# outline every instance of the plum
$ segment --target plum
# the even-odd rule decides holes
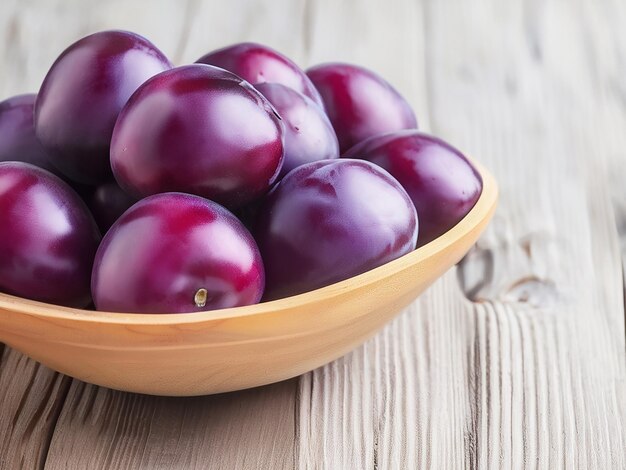
[[[142,199],[122,215],[106,234],[98,250],[93,268],[92,285],[93,300],[98,310],[143,313],[182,313],[240,306],[257,303],[263,294],[264,280],[264,269],[257,245],[248,231],[234,215],[218,204],[197,196],[181,193],[162,193]]]
[[[330,63],[318,65],[307,70],[307,74],[322,96],[326,111],[335,130],[342,153],[357,143],[377,134],[406,129],[417,128],[417,121],[414,113],[407,101],[384,79],[368,69],[354,65],[342,63]]]
[[[124,192],[114,180],[97,186],[85,199],[102,233],[106,233],[116,220],[138,200]]]
[[[461,152],[440,139],[418,131],[408,130],[373,137],[356,145],[343,155],[347,158],[357,158],[366,160],[376,164],[385,169],[402,184],[416,207],[420,222],[418,246],[422,246],[446,232],[460,221],[474,206],[482,191],[482,179],[478,172]]]
[[[141,197],[162,192],[179,191],[206,197],[230,208],[235,208],[263,195],[278,177],[283,161],[283,128],[280,118],[269,102],[253,87],[232,73],[207,65],[195,64],[175,68],[157,75],[141,86],[124,107],[115,126],[111,146],[111,164],[116,180],[125,191],[134,196]]]
[[[283,120],[284,128],[284,162],[279,178],[283,176],[296,167],[313,161],[338,158],[339,154],[338,141],[331,124],[323,110],[316,105],[311,99],[292,89],[277,83],[262,83],[254,86],[271,102]]]
[[[113,128],[120,111],[130,96],[142,83],[155,74],[171,68],[169,60],[148,40],[136,34],[123,31],[104,31],[87,36],[71,45],[58,57],[45,77],[35,104],[35,128],[37,137],[50,154],[51,163],[70,179],[79,183],[98,184],[110,179],[109,148]]]
[[[251,42],[245,42],[231,45],[208,53],[195,62],[217,66],[232,72],[254,85],[267,82],[278,83],[298,91],[311,99],[321,107],[323,107],[323,102],[317,90],[305,73],[291,60],[277,51],[267,46]]]
[[[19,161],[32,164],[56,174],[58,170],[51,164],[48,153],[36,137],[33,118],[36,94],[25,94],[12,97],[0,102],[0,161]]]
[[[83,307],[91,303],[90,280],[93,260],[101,237],[97,226],[83,201],[64,181],[47,171],[30,164],[19,162],[0,162],[0,254],[0,291],[27,298],[66,306]]]
[[[407,193],[389,173],[373,164],[362,160],[340,159],[314,162],[295,168],[273,188],[260,209],[254,231],[266,268],[266,299],[274,299],[313,290],[365,272],[412,251],[415,247],[418,233],[418,222],[415,209]]]

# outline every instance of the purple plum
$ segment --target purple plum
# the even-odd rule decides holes
[[[459,151],[440,139],[418,131],[408,130],[373,137],[356,145],[343,155],[347,158],[357,158],[367,160],[385,169],[402,184],[416,207],[420,222],[418,246],[424,245],[443,234],[459,222],[472,208],[480,196],[482,189],[482,180],[480,175],[464,155]]]
[[[106,233],[116,220],[138,200],[124,192],[114,180],[100,185],[85,199],[102,233]]]
[[[277,51],[267,46],[250,42],[236,44],[213,51],[200,58],[195,62],[217,66],[232,72],[254,85],[267,82],[278,83],[298,91],[311,99],[321,107],[323,107],[323,102],[317,90],[303,71],[291,60]]]
[[[286,86],[276,83],[262,83],[254,86],[271,102],[283,120],[285,140],[284,145],[284,162],[279,178],[283,176],[296,167],[313,161],[337,158],[339,157],[339,148],[337,138],[331,124],[323,110],[308,97]]]
[[[233,307],[257,303],[263,294],[264,282],[264,269],[257,245],[248,231],[234,215],[218,204],[197,196],[180,193],[161,193],[141,200],[124,213],[106,234],[97,252],[92,279],[92,293],[97,310],[143,313],[181,313]]]
[[[33,118],[36,94],[25,94],[12,97],[0,102],[0,161],[18,161],[29,163],[54,173],[58,171],[50,162],[48,153],[36,137]]]
[[[308,69],[307,74],[322,96],[327,114],[335,130],[342,153],[361,141],[378,134],[405,129],[417,128],[417,121],[414,113],[407,101],[384,79],[370,70],[354,65],[342,63],[327,63]]]
[[[136,91],[120,114],[114,130],[111,147],[111,163],[115,177],[122,188],[130,194],[139,197],[170,191],[179,191],[206,197],[230,208],[235,208],[263,195],[278,177],[283,161],[283,128],[280,118],[269,102],[253,87],[232,73],[207,65],[195,64],[172,69],[162,73],[149,80]]]
[[[110,179],[109,148],[113,128],[120,111],[133,92],[148,78],[172,67],[167,58],[148,40],[136,34],[123,31],[103,31],[83,38],[71,45],[58,57],[45,77],[35,104],[35,130],[40,141],[50,153],[52,164],[73,181],[89,184],[98,184]]]
[[[0,291],[27,298],[72,307],[86,307],[90,302],[90,279],[93,261],[101,236],[96,224],[83,201],[64,181],[47,171],[30,164],[19,162],[0,162],[0,254]]]
[[[360,160],[339,159],[314,162],[295,168],[273,188],[260,210],[254,232],[266,266],[266,299],[276,299],[316,289],[365,272],[412,251],[415,247],[418,233],[418,222],[415,209],[408,195],[397,181],[384,170],[371,163]]]

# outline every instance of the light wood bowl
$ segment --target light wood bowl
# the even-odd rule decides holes
[[[220,393],[273,383],[305,373],[344,355],[371,337],[446,271],[461,259],[475,242],[492,216],[497,202],[497,184],[490,173],[475,163],[483,178],[483,191],[476,205],[462,221],[442,236],[415,251],[366,273],[320,289],[292,297],[250,306],[206,312],[183,314],[132,314],[97,312],[67,308],[0,294],[0,341],[53,369],[85,381],[120,390],[159,395],[186,396]]]

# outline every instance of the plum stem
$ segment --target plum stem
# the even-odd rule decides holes
[[[205,306],[207,301],[207,290],[203,288],[199,288],[201,289],[198,289],[194,296],[194,301],[196,306],[200,308]]]

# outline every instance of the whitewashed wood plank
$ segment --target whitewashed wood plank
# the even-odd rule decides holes
[[[484,286],[471,295],[482,302],[474,311],[488,317],[484,339],[489,347],[479,358],[489,377],[481,390],[488,395],[486,415],[475,439],[485,451],[477,455],[476,466],[485,468],[624,468],[625,383],[624,320],[617,235],[607,189],[610,165],[624,166],[624,108],[616,109],[610,94],[620,55],[625,53],[624,34],[615,18],[624,18],[623,2],[480,2],[480,7],[450,2],[431,4],[428,38],[431,55],[431,122],[436,131],[485,161],[495,172],[503,188],[499,218],[460,272],[464,280],[489,274]],[[519,329],[523,343],[513,342],[512,327]],[[522,401],[514,401],[514,390],[522,390]]]
[[[15,0],[6,0],[0,6],[0,30],[7,34],[0,46],[0,62],[3,72],[0,76],[0,88],[4,96],[20,93],[37,91],[48,69],[57,56],[73,42],[88,34],[105,29],[127,29],[146,36],[170,57],[174,57],[184,46],[188,16],[185,3],[162,0],[147,2],[126,2],[119,0],[104,2],[95,2],[76,0],[38,0],[26,2]]]
[[[290,469],[294,466],[294,434],[295,382],[291,381],[246,391],[208,397],[179,398],[157,397],[112,391],[78,381],[74,381],[52,440],[46,466],[50,469],[82,468],[123,469],[222,469],[257,468]]]
[[[40,365],[20,354],[0,344],[0,469],[4,470],[42,468],[46,458],[51,437],[66,396],[71,380]]]

